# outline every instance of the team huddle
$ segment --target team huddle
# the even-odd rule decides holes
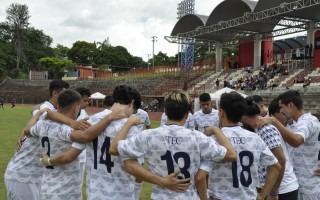
[[[148,114],[141,109],[141,97],[138,91],[128,85],[120,85],[115,88],[112,95],[112,104],[101,112],[88,116],[84,109],[88,106],[90,91],[85,88],[68,89],[69,84],[61,80],[54,80],[49,85],[50,100],[33,109],[33,116],[22,131],[17,144],[19,149],[8,164],[4,177],[8,200],[50,199],[55,200],[82,200],[82,183],[86,182],[86,194],[88,200],[135,200],[139,199],[143,180],[153,184],[151,199],[162,200],[174,199],[179,200],[258,200],[270,199],[291,200],[320,200],[320,123],[316,117],[309,113],[304,112],[302,98],[298,91],[288,90],[272,101],[267,109],[261,97],[256,95],[245,98],[236,92],[226,93],[221,96],[217,110],[212,108],[210,94],[202,93],[199,97],[201,109],[192,114],[192,101],[185,91],[174,91],[165,98],[164,107],[165,111],[161,119],[160,127],[152,129]]]

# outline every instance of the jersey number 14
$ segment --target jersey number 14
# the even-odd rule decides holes
[[[111,173],[111,168],[114,167],[114,162],[111,161],[111,156],[109,153],[110,141],[110,137],[105,137],[105,139],[101,148],[101,155],[99,161],[100,164],[104,164],[106,166],[108,174],[109,173]],[[97,138],[93,140],[94,159],[94,169],[97,169],[97,161],[98,143],[98,138]],[[105,156],[105,160],[104,158]]]

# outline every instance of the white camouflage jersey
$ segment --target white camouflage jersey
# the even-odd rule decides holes
[[[143,122],[143,124],[137,125],[137,126],[139,130],[139,132],[143,131],[144,129],[144,125],[149,126],[151,125],[151,122],[149,116],[147,112],[141,109],[139,109],[138,108],[137,113],[133,114],[140,117],[142,122]]]
[[[17,152],[15,154],[9,162],[5,173],[4,178],[7,179],[27,183],[41,183],[44,168],[42,164],[40,163],[39,158],[39,153],[41,150],[38,138],[30,137],[25,137],[22,143],[21,149]],[[40,106],[43,108],[48,108],[55,111],[54,106],[50,102],[46,101]],[[41,119],[45,119],[45,113],[39,118]]]
[[[258,173],[258,166],[261,165],[268,166],[277,163],[277,160],[269,149],[259,136],[238,126],[234,127],[225,127],[221,129],[227,138],[228,137],[232,145],[238,154],[237,161],[231,162],[225,162],[215,163],[208,161],[202,161],[200,169],[210,172],[209,177],[208,191],[210,196],[218,199],[229,200],[255,200],[257,196],[256,187],[259,180]]]
[[[193,116],[190,112],[188,115],[188,117],[184,125],[184,127],[188,128],[189,129],[194,130],[195,128],[195,126]],[[166,124],[168,119],[165,113],[163,113],[161,117],[160,127],[161,126],[162,126]]]
[[[82,186],[80,170],[79,158],[77,158],[69,164],[58,166],[48,167],[44,169],[43,178],[42,176],[40,195],[40,199],[81,199],[81,188]],[[73,130],[72,128],[66,125],[57,123],[50,120],[41,120],[36,123],[36,125],[31,128],[31,133],[34,137],[38,137],[38,141],[40,141],[40,145],[43,151],[47,152],[48,156],[54,156],[58,154],[68,150],[71,146],[77,149],[82,150],[85,148],[85,144],[72,143],[70,136]]]
[[[87,118],[89,118],[89,116],[84,109],[81,109],[79,115],[77,119],[77,121]],[[86,160],[86,149],[84,149],[79,156],[79,159],[81,163],[84,163]]]
[[[125,171],[122,160],[120,156],[111,156],[108,151],[111,143],[116,135],[121,129],[127,120],[128,119],[119,119],[121,120],[114,121],[94,140],[87,144],[87,154],[86,169],[87,175],[86,179],[87,191],[87,200],[102,200],[106,199],[111,200],[134,200],[134,177]],[[102,118],[111,113],[111,110],[106,110],[91,116],[89,122],[93,125],[99,122]],[[128,139],[134,135],[139,133],[138,128],[134,126],[129,130]]]
[[[297,148],[294,148],[292,153],[293,159],[293,165],[294,171],[298,179],[299,186],[299,193],[310,194],[316,194],[320,193],[320,176],[316,176],[314,173],[314,170],[320,168],[320,124],[317,118],[309,113],[306,113],[299,118],[292,126],[294,133],[301,135],[304,139],[304,143]]]
[[[178,176],[178,178],[191,178],[191,185],[189,189],[181,194],[153,184],[153,191],[150,199],[165,200],[171,199],[182,200],[195,200],[199,199],[195,185],[194,180],[195,175],[199,168],[201,160],[206,160],[221,161],[225,156],[226,152],[226,148],[219,145],[212,139],[197,131],[188,129],[182,126],[172,125],[164,125],[158,128],[146,130],[131,138],[126,140],[119,141],[118,146],[119,154],[125,158],[123,159],[144,157],[150,171],[162,177],[172,173],[179,168],[181,172]]]
[[[194,113],[193,117],[195,126],[195,129],[201,132],[204,132],[205,129],[211,126],[215,126],[219,127],[219,120],[218,111],[214,109],[212,109],[212,112],[208,114],[203,113],[202,109]]]
[[[259,136],[266,144],[271,151],[272,149],[282,147],[281,143],[280,134],[277,128],[272,125],[266,125],[261,128],[256,131],[258,132],[256,132]],[[262,166],[259,166],[258,170],[261,189],[264,184],[265,182],[266,171],[266,167]]]

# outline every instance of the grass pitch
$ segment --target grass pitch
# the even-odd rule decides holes
[[[6,191],[4,183],[4,174],[8,163],[11,158],[14,154],[16,150],[16,141],[19,136],[21,131],[31,117],[31,112],[32,106],[17,106],[13,108],[7,104],[6,104],[3,111],[0,107],[0,172],[1,176],[0,187],[0,199],[6,199]],[[140,199],[142,200],[146,200],[150,199],[151,189],[151,184],[144,182],[142,191]],[[159,127],[160,122],[156,121],[152,121],[152,127]],[[85,187],[84,185],[83,190],[85,194]],[[84,199],[86,199],[85,196],[84,194]]]

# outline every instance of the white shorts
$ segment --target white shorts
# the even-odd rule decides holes
[[[320,200],[320,193],[314,194],[309,194],[299,193],[298,196],[298,200]]]
[[[25,183],[7,179],[4,179],[5,184],[7,191],[7,199],[10,200],[25,200],[30,199],[35,200],[39,200],[40,188],[40,184],[34,183]]]

